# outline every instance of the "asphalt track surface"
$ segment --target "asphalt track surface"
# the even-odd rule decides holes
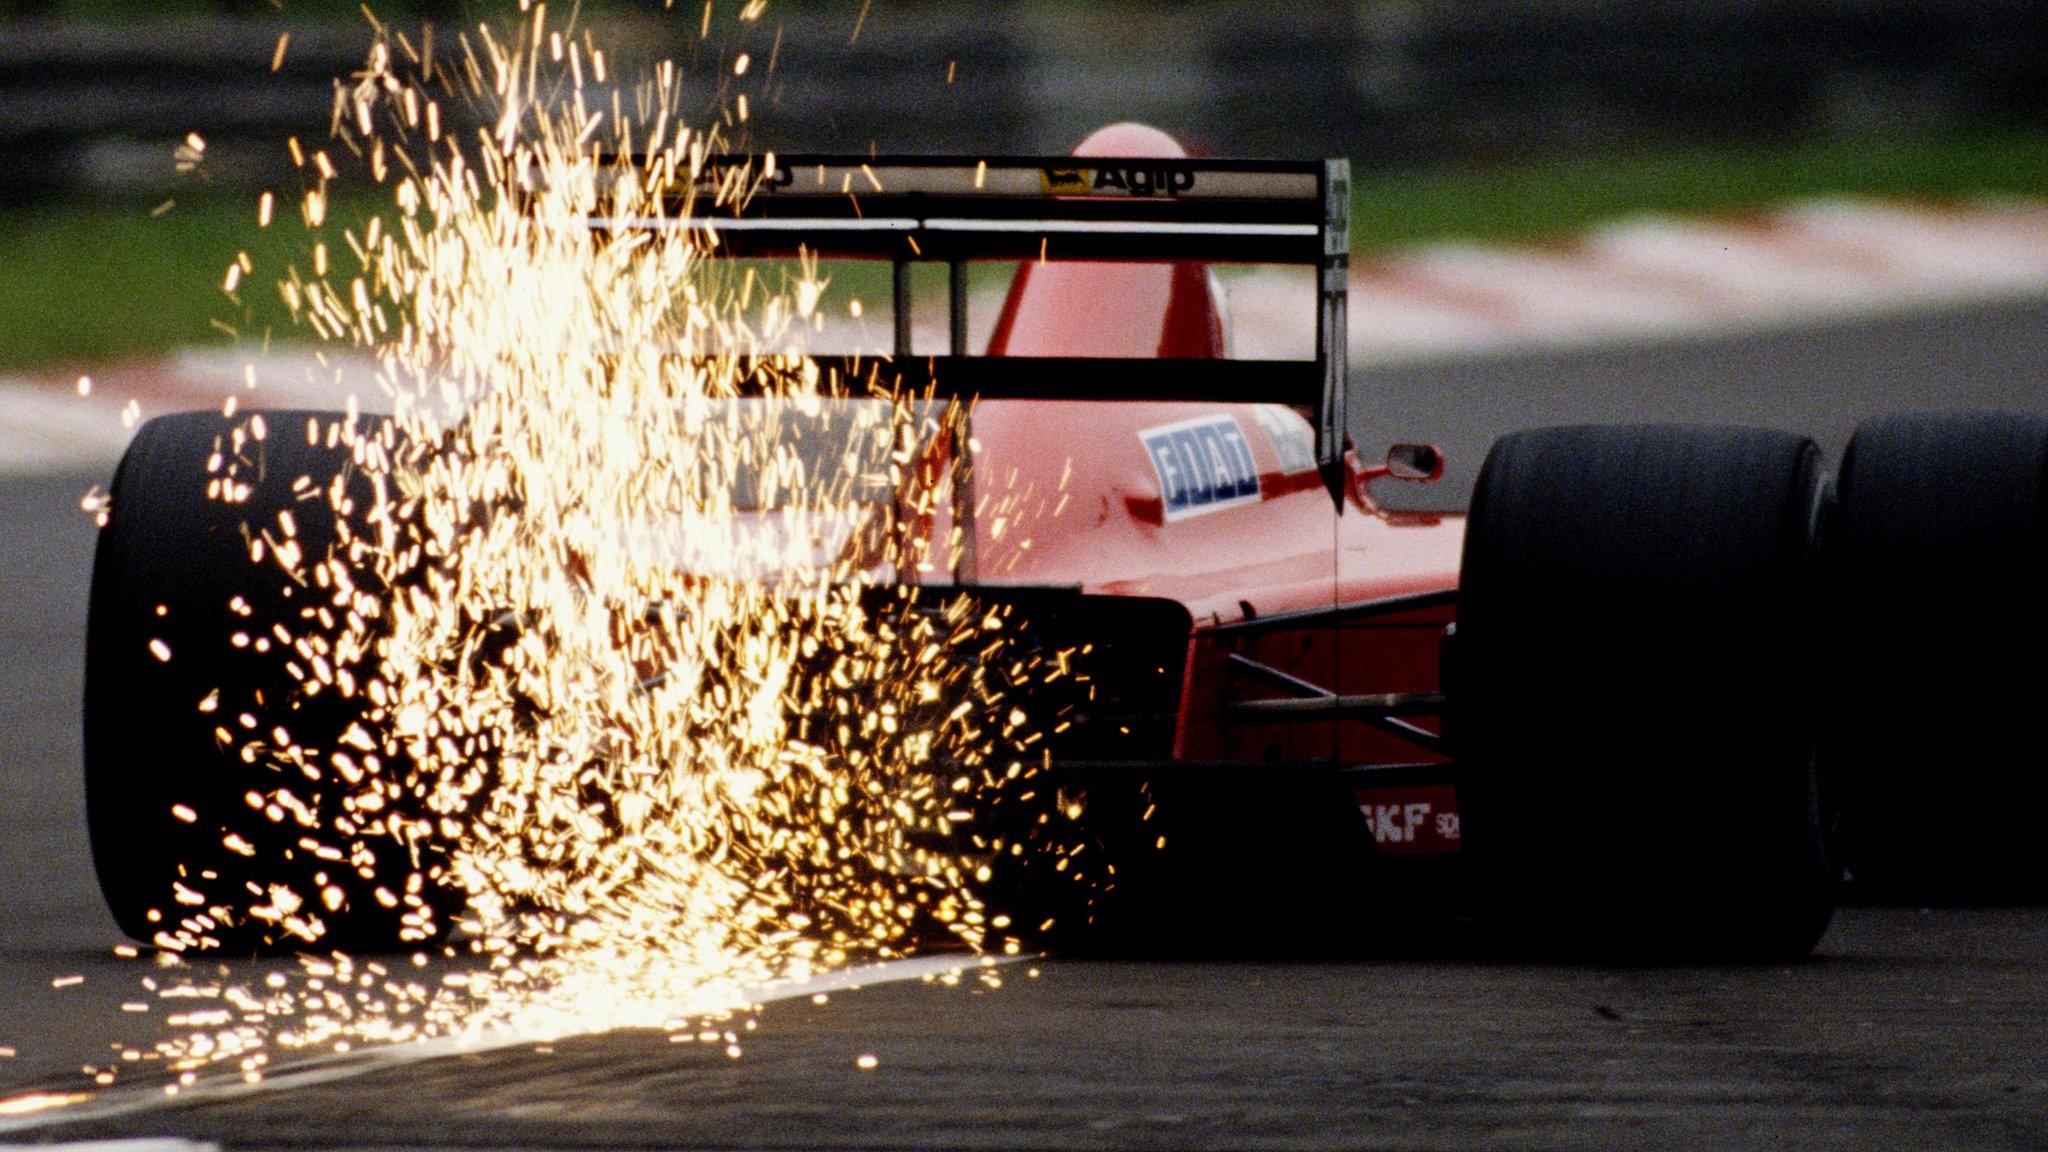
[[[2048,910],[1848,907],[1808,963],[1753,969],[1630,969],[1513,964],[1455,951],[1318,962],[1109,963],[1048,960],[1005,969],[1004,988],[901,983],[767,1006],[742,1058],[636,1031],[363,1069],[350,1077],[24,1130],[0,1118],[0,1142],[150,1134],[197,1137],[245,1147],[1047,1148],[1320,1147],[2048,1147]],[[1518,426],[1572,420],[1722,420],[1803,429],[1835,452],[1858,417],[1922,405],[2048,407],[2048,303],[1917,314],[1786,333],[1377,370],[1357,385],[1377,417],[1360,425],[1361,441],[1434,438],[1451,450],[1455,470],[1437,489],[1404,489],[1420,503],[1462,501],[1487,439]],[[98,476],[0,480],[0,1051],[0,1099],[32,1089],[79,1091],[81,1064],[106,1062],[109,1041],[149,1040],[151,1019],[122,1011],[146,969],[108,954],[118,936],[97,902],[82,825],[76,702],[91,532],[76,499]]]

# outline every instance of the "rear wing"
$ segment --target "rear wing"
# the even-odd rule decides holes
[[[897,388],[944,399],[1169,400],[1281,403],[1312,412],[1318,462],[1335,496],[1341,483],[1345,409],[1349,190],[1348,160],[1280,161],[1089,157],[931,157],[768,154],[710,156],[698,172],[693,206],[654,218],[596,217],[589,226],[602,230],[691,229],[706,232],[712,252],[725,257],[885,258],[894,264],[894,359],[882,366],[871,359],[840,364],[842,382],[874,381],[885,371]],[[1151,360],[1158,368],[1134,373],[1126,360],[971,356],[967,347],[965,264],[971,260],[1186,261],[1304,265],[1318,268],[1318,310],[1314,361]],[[918,355],[911,348],[911,264],[943,262],[950,267],[948,355]]]

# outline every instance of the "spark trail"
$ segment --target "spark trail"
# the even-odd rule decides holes
[[[336,103],[337,153],[358,157],[389,205],[278,284],[287,306],[319,339],[373,356],[393,414],[249,415],[222,439],[208,465],[212,498],[245,505],[260,486],[290,485],[290,507],[247,524],[251,579],[282,585],[276,613],[235,602],[248,627],[234,643],[285,672],[285,690],[224,682],[204,703],[243,804],[178,812],[210,844],[157,911],[162,970],[147,979],[176,1034],[122,1060],[167,1067],[186,1082],[220,1066],[258,1080],[275,1052],[472,1035],[535,1037],[638,1025],[692,1033],[746,1005],[741,989],[912,953],[939,940],[970,951],[1017,951],[1009,920],[979,895],[991,861],[1023,846],[962,827],[977,803],[1033,773],[1031,722],[1010,697],[1062,663],[1012,646],[1004,614],[918,582],[960,544],[929,529],[947,497],[950,410],[924,399],[826,377],[802,352],[825,284],[814,261],[770,278],[718,262],[704,229],[591,230],[593,216],[669,222],[734,208],[753,192],[745,170],[706,165],[720,138],[681,121],[678,68],[664,63],[626,99],[602,85],[609,65],[594,39],[533,6],[514,29],[481,28],[442,58],[386,29]],[[253,944],[306,954],[254,981],[229,982],[198,959]],[[340,167],[293,144],[311,183],[297,207],[305,226],[323,226]],[[488,129],[465,139],[441,130],[448,100],[489,108]],[[301,443],[334,468],[284,477],[276,465]],[[351,957],[352,942],[396,936],[411,958]]]

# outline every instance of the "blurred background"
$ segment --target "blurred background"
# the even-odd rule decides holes
[[[683,63],[702,111],[747,93],[751,118],[734,135],[772,149],[1061,152],[1110,119],[1149,120],[1207,154],[1352,157],[1359,178],[1353,236],[1361,253],[1445,238],[1540,241],[1633,213],[1739,213],[1787,200],[1846,194],[1938,199],[2036,195],[2048,189],[2048,5],[2018,0],[1302,0],[1292,2],[772,0],[755,23],[740,23],[741,0],[689,0],[585,0],[582,17],[615,52],[614,76],[665,56]],[[512,5],[437,0],[36,0],[0,3],[0,369],[38,369],[221,342],[274,326],[279,314],[259,290],[230,302],[216,289],[237,250],[307,244],[303,233],[254,235],[254,198],[262,188],[298,189],[284,141],[325,139],[334,80],[361,65],[374,20],[413,31],[433,23],[443,41]],[[204,163],[180,173],[173,153],[190,132],[206,140]],[[730,65],[744,51],[753,67],[736,79]]]

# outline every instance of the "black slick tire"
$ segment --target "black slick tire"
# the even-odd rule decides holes
[[[1843,796],[1843,857],[1858,893],[1873,898],[1973,902],[2035,900],[2048,896],[2048,853],[2039,845],[2037,825],[2048,802],[2048,778],[2036,720],[2048,688],[2048,416],[1998,412],[1917,412],[1876,418],[1858,427],[1844,456],[1829,543],[1832,635],[1824,764]]]
[[[333,691],[309,697],[285,667],[292,650],[272,632],[278,626],[304,636],[307,596],[273,563],[252,563],[248,532],[277,531],[279,511],[292,510],[297,541],[310,557],[324,555],[336,539],[335,517],[319,494],[337,477],[358,485],[347,448],[307,444],[307,421],[339,420],[339,413],[264,413],[269,437],[242,450],[261,464],[241,474],[253,484],[246,501],[231,504],[208,496],[208,461],[246,420],[194,412],[154,419],[137,431],[112,484],[110,516],[98,539],[90,594],[83,708],[87,816],[94,863],[106,902],[122,932],[141,941],[189,948],[172,930],[194,912],[206,917],[199,933],[230,953],[312,949],[388,950],[400,944],[400,908],[378,899],[403,892],[407,870],[386,855],[367,875],[348,863],[321,859],[303,849],[308,829],[295,819],[269,820],[249,799],[285,788],[323,825],[335,816],[336,785],[238,756],[236,742],[282,729],[311,748],[330,743],[356,718],[360,707]],[[328,931],[310,943],[247,913],[277,883],[302,895]],[[368,489],[353,494],[367,507]]]
[[[1466,540],[1447,721],[1459,766],[1466,835],[1483,925],[1505,945],[1552,955],[1655,961],[1774,961],[1806,955],[1832,916],[1835,877],[1815,763],[1814,703],[1817,651],[1816,512],[1823,483],[1818,449],[1807,439],[1777,432],[1722,427],[1626,426],[1546,428],[1507,436],[1493,446],[1477,483]]]

